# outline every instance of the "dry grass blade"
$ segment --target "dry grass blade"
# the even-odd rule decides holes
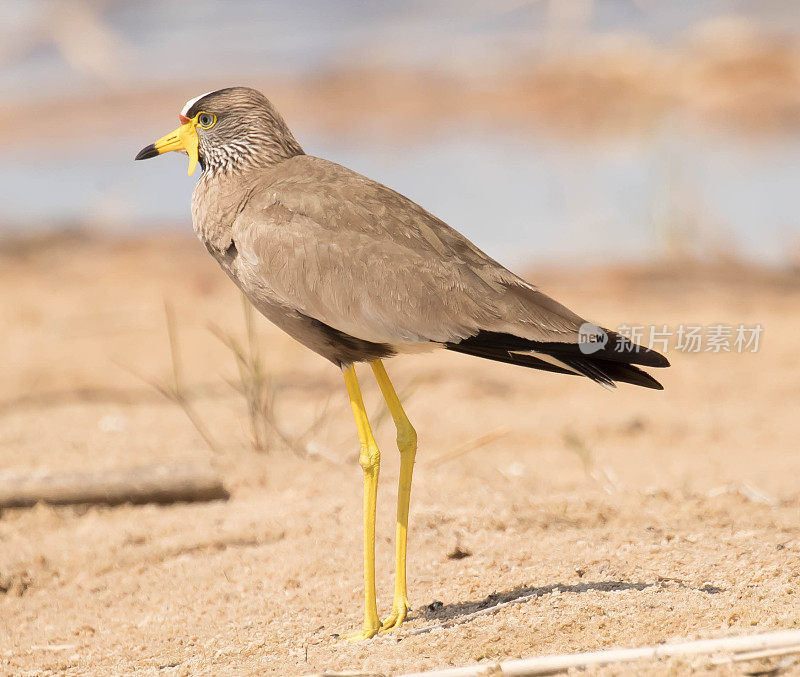
[[[404,387],[396,390],[400,401],[407,405],[411,397],[421,384],[421,379],[417,377],[413,379],[409,384]],[[373,414],[368,417],[373,428],[377,428],[390,417],[389,407],[387,407],[384,401]]]
[[[780,501],[776,498],[765,492],[748,481],[744,481],[740,483],[735,483],[715,488],[707,492],[707,496],[713,498],[725,494],[739,494],[751,502],[758,503],[774,507],[780,505]]]
[[[324,401],[322,405],[318,410],[312,421],[303,433],[300,434],[295,437],[296,442],[305,448],[307,445],[307,440],[329,416],[329,414],[331,403],[331,397],[329,396]]]
[[[245,398],[248,414],[252,448],[256,451],[262,452],[267,450],[271,438],[276,437],[285,445],[297,454],[304,455],[308,452],[302,440],[306,435],[299,438],[285,433],[275,417],[275,399],[276,389],[262,362],[255,326],[253,308],[249,301],[241,295],[245,327],[246,345],[242,345],[230,334],[213,324],[208,325],[210,330],[233,354],[237,367],[239,381],[228,383]]]
[[[232,387],[243,395],[247,404],[252,448],[258,451],[264,451],[267,446],[271,426],[270,420],[272,409],[273,392],[270,379],[265,375],[261,362],[257,339],[255,335],[252,313],[249,303],[243,298],[243,308],[246,330],[247,344],[244,348],[234,337],[224,332],[217,326],[211,325],[210,330],[231,352],[234,356],[239,377],[239,382],[229,382]]]
[[[471,439],[463,443],[451,451],[442,454],[432,459],[425,464],[429,468],[451,460],[470,452],[478,449],[508,434],[508,429],[502,426],[496,429],[476,438]]]
[[[174,310],[171,304],[165,300],[164,304],[173,373],[173,384],[171,385],[157,381],[142,374],[128,365],[117,364],[121,367],[153,388],[168,400],[180,406],[198,433],[210,449],[215,453],[222,453],[221,447],[212,436],[192,405],[183,381],[183,371]]]
[[[563,436],[564,443],[567,449],[574,453],[580,460],[583,466],[586,475],[599,484],[606,492],[610,494],[622,489],[616,475],[611,468],[596,465],[595,455],[583,439],[571,431],[566,431]]]
[[[727,657],[712,660],[712,665],[720,665],[735,662],[745,662],[783,656],[790,656],[800,653],[800,643],[799,645],[782,648],[737,653]]]

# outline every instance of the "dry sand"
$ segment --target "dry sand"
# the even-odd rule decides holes
[[[409,582],[413,612],[401,631],[364,643],[338,643],[335,635],[359,626],[361,609],[361,478],[355,433],[338,370],[260,321],[259,336],[277,388],[276,415],[289,435],[305,432],[327,404],[327,414],[308,438],[316,453],[304,460],[277,444],[268,454],[250,450],[243,399],[224,380],[235,376],[233,357],[206,328],[210,320],[241,336],[242,320],[238,294],[196,242],[185,238],[111,244],[68,240],[18,248],[0,257],[0,296],[7,328],[0,336],[0,467],[3,472],[120,468],[155,462],[211,464],[224,478],[232,499],[207,504],[5,510],[0,517],[0,674],[299,674],[348,669],[390,673],[516,657],[796,628],[800,585],[800,497],[799,286],[741,269],[725,275],[539,273],[530,277],[581,314],[606,324],[761,323],[765,328],[758,354],[670,354],[674,367],[660,373],[667,391],[659,393],[624,386],[612,394],[586,381],[443,354],[403,358],[388,364],[419,433],[420,447],[412,499]],[[171,368],[162,303],[166,295],[176,307],[186,380],[197,394],[195,405],[224,451],[213,455],[182,413],[127,370],[166,380]],[[383,451],[378,527],[379,606],[386,612],[391,601],[393,516],[398,465],[390,420],[381,415],[376,426]],[[495,603],[529,594],[533,598],[431,633],[411,634]],[[703,661],[642,666],[644,675],[710,670]],[[494,430],[499,434],[483,447],[437,464],[433,461]],[[365,395],[371,410],[379,411],[378,393],[365,372]]]

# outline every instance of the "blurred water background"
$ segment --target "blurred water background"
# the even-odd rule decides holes
[[[194,178],[186,177],[186,159],[176,154],[144,163],[133,163],[136,151],[177,126],[177,113],[188,98],[233,83],[257,86],[273,100],[308,153],[335,160],[403,192],[506,262],[588,262],[600,264],[673,258],[736,259],[776,267],[800,267],[800,5],[792,0],[449,0],[370,2],[357,0],[160,2],[5,0],[0,6],[0,233],[6,240],[46,232],[76,230],[124,236],[178,228],[190,232],[189,197]]]

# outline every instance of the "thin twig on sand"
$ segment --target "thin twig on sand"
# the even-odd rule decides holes
[[[495,674],[519,677],[529,677],[562,673],[575,669],[640,661],[651,661],[674,657],[705,656],[724,653],[730,654],[727,660],[751,660],[800,652],[800,630],[793,630],[744,636],[681,642],[646,647],[615,649],[574,654],[564,654],[511,660],[495,664],[483,664],[466,667],[405,674],[400,677],[476,677]]]

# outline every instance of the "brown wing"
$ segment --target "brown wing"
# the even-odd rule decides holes
[[[449,342],[464,339],[482,330],[513,333],[524,338],[541,341],[573,340],[583,320],[504,268],[455,231],[404,196],[333,163],[306,156],[283,164],[304,164],[270,182],[239,217],[234,226],[234,240],[250,279],[262,281],[265,293],[275,294],[288,306],[348,334],[367,340],[392,344],[423,341]]]

